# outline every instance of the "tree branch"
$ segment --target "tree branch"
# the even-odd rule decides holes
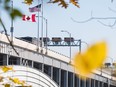
[[[112,19],[116,19],[116,17],[92,17],[86,20],[82,21],[78,21],[74,20],[71,16],[71,20],[78,23],[85,23],[95,19],[105,20]]]
[[[99,24],[100,23],[105,26],[112,27],[116,25],[116,17],[93,17],[92,14],[92,10],[91,12],[91,17],[83,21],[78,21],[74,19],[71,17],[71,19],[73,22],[80,23],[84,23],[89,22],[89,21],[98,19]],[[115,19],[114,23],[112,25],[108,25],[103,23],[100,21],[99,20],[110,20],[108,19],[114,20]],[[116,12],[116,11],[115,11],[110,8],[108,9],[114,12]]]
[[[112,27],[116,25],[116,19],[112,25],[109,25],[105,24],[98,20],[98,22],[105,26],[109,27],[113,28]]]
[[[19,54],[14,47],[8,36],[7,31],[3,23],[1,18],[0,17],[0,22],[5,32],[5,34],[10,45],[17,55],[19,55]]]
[[[114,10],[109,7],[108,8],[109,10],[116,13],[116,10]]]

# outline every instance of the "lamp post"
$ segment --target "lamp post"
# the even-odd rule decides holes
[[[86,44],[87,48],[89,48],[89,44],[87,42],[83,41],[80,42]]]
[[[10,30],[11,34],[11,44],[13,44],[13,29],[14,31],[13,22],[13,17],[11,20],[11,26]],[[11,11],[13,14],[13,0],[11,0]]]
[[[40,16],[41,18],[45,20],[46,24],[46,55],[47,53],[47,41],[48,31],[47,27],[48,29],[48,20],[44,17]],[[43,36],[42,38],[42,43],[43,41]]]
[[[113,71],[113,58],[112,58],[108,56],[108,57],[106,58],[111,59],[111,75]],[[112,75],[111,78],[112,80]]]
[[[112,63],[113,65],[113,58],[112,58],[108,56],[108,57],[106,58],[111,59],[111,79],[112,81],[112,76],[113,68]],[[110,87],[110,79],[108,79],[108,87]]]
[[[83,41],[80,39],[79,42],[80,42],[79,47],[79,53],[81,53],[82,47],[81,46],[83,42],[87,47],[88,48],[89,48],[89,44],[87,42]]]
[[[71,33],[65,30],[61,30],[61,32],[65,32],[69,34],[70,40],[70,60],[71,58]]]
[[[48,29],[48,24],[47,19],[43,17],[44,21],[45,19],[46,25],[46,55],[47,53],[47,34],[48,36],[47,32],[48,33],[47,29],[48,31],[47,27]]]
[[[112,67],[113,62],[113,58],[107,56],[106,58],[109,59],[111,59],[111,63],[107,62],[105,63],[105,67],[106,65],[108,70],[108,66],[112,65],[111,66],[111,71],[110,69],[111,79],[112,81],[112,77],[113,65]],[[107,79],[107,83],[108,87],[110,87],[110,79],[108,77]],[[102,77],[103,69],[104,67],[101,66],[100,70],[101,68],[101,75]],[[104,68],[104,70],[105,70],[105,69]],[[103,84],[102,85],[103,87]]]
[[[111,59],[111,68],[113,63],[113,58],[112,58],[108,56],[108,57],[106,58]]]

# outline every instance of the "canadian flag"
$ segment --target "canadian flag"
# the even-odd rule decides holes
[[[23,15],[22,18],[23,21],[27,21],[36,22],[35,17],[37,16],[34,14],[30,15],[32,16]]]

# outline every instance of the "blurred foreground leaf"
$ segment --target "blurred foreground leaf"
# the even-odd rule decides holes
[[[4,84],[5,87],[10,87],[10,84]]]
[[[7,12],[11,19],[13,19],[13,20],[17,18],[15,17],[22,17],[22,13],[19,9],[11,7],[13,6],[13,1],[11,0],[3,0],[5,1],[2,0],[3,5],[2,9],[3,7],[3,11],[4,10]]]
[[[47,3],[54,3],[52,4],[57,3],[59,4],[57,5],[60,5],[65,8],[69,7],[68,6],[68,4],[63,0],[51,0]]]
[[[79,3],[78,5],[78,0],[70,0],[70,4],[71,3],[79,8],[80,8]]]
[[[3,82],[3,76],[0,76],[0,82]]]
[[[11,67],[5,66],[3,66],[1,67],[3,72],[9,72],[7,71],[12,70],[13,72],[13,68]]]
[[[9,77],[9,81],[10,80],[16,84],[20,84],[20,85],[24,86],[25,82],[26,81],[19,80],[19,78],[13,78]]]
[[[33,0],[24,0],[24,3],[30,5],[32,4]]]
[[[22,13],[18,10],[17,9],[13,9],[13,12],[10,13],[11,18],[14,19],[17,17],[22,17]]]
[[[86,52],[80,54],[78,53],[74,56],[73,63],[74,68],[79,72],[79,74],[83,75],[81,76],[86,76],[90,74],[92,71],[102,66],[103,63],[106,58],[107,52],[107,47],[105,42],[101,42],[93,44],[90,48],[88,48]]]

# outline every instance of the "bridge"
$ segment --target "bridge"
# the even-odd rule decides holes
[[[6,73],[2,73],[0,74],[6,77],[10,76],[12,77],[16,77],[20,79],[25,81],[28,85],[26,86],[39,87],[116,87],[116,78],[111,75],[111,73],[106,73],[106,71],[102,70],[97,70],[91,73],[92,74],[91,78],[90,76],[86,77],[86,80],[84,81],[81,79],[79,73],[75,73],[75,69],[69,64],[70,60],[70,58],[62,54],[49,49],[47,49],[47,55],[46,52],[46,48],[39,47],[39,50],[37,50],[38,47],[34,44],[28,42],[15,38],[13,38],[13,45],[16,50],[19,54],[20,55],[17,55],[10,45],[5,35],[4,34],[0,34],[0,66],[11,66],[14,68],[15,72],[10,71]],[[13,84],[11,84],[15,87],[21,87],[21,85]],[[42,50],[44,51],[41,51]]]

